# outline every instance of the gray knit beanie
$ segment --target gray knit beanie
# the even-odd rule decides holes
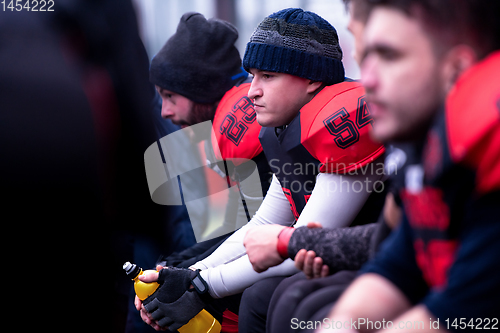
[[[153,84],[184,96],[197,103],[213,103],[221,99],[226,92],[248,75],[242,68],[240,55],[234,44],[239,35],[236,28],[228,22],[217,19],[206,19],[202,14],[191,12],[183,15],[178,25],[176,33],[171,37],[153,59],[150,68],[150,80]]]
[[[342,61],[342,54],[336,29],[317,14],[297,8],[288,8],[272,14],[262,21],[252,35],[246,49],[243,61],[243,66],[247,71],[251,68],[281,73],[285,73],[324,83],[328,85],[343,82],[345,73]]]

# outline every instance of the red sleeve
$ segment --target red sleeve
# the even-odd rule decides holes
[[[446,103],[446,123],[450,154],[454,163],[461,163],[476,171],[476,190],[482,194],[500,189],[500,52],[497,52],[464,73],[448,96]]]
[[[263,151],[258,137],[261,129],[261,127],[256,120],[256,115],[253,104],[247,94],[250,87],[249,83],[233,88],[226,93],[219,104],[215,114],[213,126],[212,138],[211,138],[215,155],[218,160],[230,160],[237,166],[255,157]],[[215,147],[219,147],[218,151]]]
[[[373,161],[384,153],[384,148],[382,144],[374,142],[370,137],[369,132],[373,124],[369,109],[364,97],[364,88],[358,82],[345,82],[326,87],[314,97],[312,101],[301,109],[301,141],[304,147],[321,163],[320,172],[327,173],[345,173],[353,171]]]

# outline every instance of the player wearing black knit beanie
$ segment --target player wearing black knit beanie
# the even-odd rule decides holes
[[[198,244],[182,252],[162,259],[162,264],[176,269],[170,269],[169,281],[188,281],[193,272],[187,268],[198,259],[208,256],[229,234],[247,223],[259,206],[270,184],[272,173],[263,152],[258,136],[261,129],[256,120],[253,104],[247,95],[251,83],[245,82],[249,74],[242,68],[240,55],[234,44],[238,37],[237,29],[228,22],[217,19],[207,19],[201,14],[192,12],[182,15],[175,33],[153,58],[150,69],[150,80],[155,86],[162,100],[162,117],[184,127],[190,126],[196,141],[204,140],[208,166],[221,175],[226,183],[230,179],[233,187],[227,190],[228,200],[222,225],[206,235],[204,228],[193,224],[193,230]],[[165,304],[178,297],[167,288],[173,283],[166,283],[142,303],[137,298],[136,305],[144,316],[146,310],[154,313],[154,318],[163,326],[170,326],[174,332],[200,311],[187,301],[172,308],[161,305],[156,309],[158,302]],[[173,282],[177,291],[192,297],[216,318],[224,326],[231,314],[227,315],[226,309],[237,311],[230,301],[212,299],[207,293],[199,300],[196,294],[183,289],[182,285]],[[168,145],[168,138],[160,140],[166,167],[171,167],[171,161],[185,152],[172,145]],[[194,201],[183,191],[184,198],[187,202]]]
[[[228,22],[217,19],[206,19],[202,14],[191,12],[183,15],[178,25],[176,33],[168,40],[152,61],[150,71],[150,81],[160,87],[184,96],[197,103],[213,103],[221,99],[224,94],[243,78],[247,77],[246,73],[242,71],[240,55],[234,44],[238,37],[238,33],[235,27]]]

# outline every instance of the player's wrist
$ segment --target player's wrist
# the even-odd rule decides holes
[[[277,250],[278,254],[284,259],[290,258],[289,257],[288,250],[288,246],[290,239],[292,235],[295,230],[295,228],[291,227],[286,227],[282,229],[278,235]]]

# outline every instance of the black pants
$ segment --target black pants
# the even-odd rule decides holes
[[[271,277],[259,281],[244,291],[241,300],[239,312],[238,327],[239,333],[261,333],[266,331],[266,324],[267,312],[272,295],[276,288],[286,277]]]
[[[307,280],[302,272],[284,280],[277,288],[271,299],[268,311],[267,320],[267,333],[282,332],[293,332],[304,331],[305,325],[299,325],[311,320],[317,320],[322,321],[328,314],[331,308],[338,298],[356,276],[357,271],[342,271],[333,275],[323,278]]]
[[[348,271],[342,271],[326,278],[307,280],[303,273],[298,273],[290,277],[274,277],[261,280],[245,290],[241,300],[238,325],[240,333],[261,332],[293,332],[296,325],[292,325],[292,318],[296,318],[294,322],[311,320],[319,315],[322,320],[328,313],[332,305],[355,277],[356,272]]]

